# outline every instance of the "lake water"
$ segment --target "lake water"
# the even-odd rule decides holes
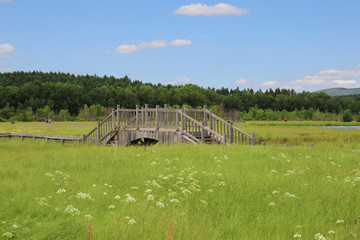
[[[360,126],[324,126],[320,128],[328,129],[326,128],[337,129],[360,129]]]

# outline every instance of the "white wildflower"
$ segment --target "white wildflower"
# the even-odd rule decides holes
[[[136,224],[136,220],[132,219],[131,218],[128,222],[129,226],[130,225]]]
[[[131,217],[128,216],[124,217],[124,219],[129,220],[130,218]]]
[[[89,194],[80,192],[76,194],[78,195],[76,196],[77,198],[86,199],[93,200]]]
[[[212,193],[214,192],[213,189],[208,189],[207,192]]]
[[[192,194],[192,192],[190,190],[186,189],[185,188],[182,192],[185,196],[188,195]]]
[[[142,155],[138,154],[135,156],[139,157]]]
[[[80,211],[77,209],[72,205],[68,205],[65,210],[65,212],[66,212],[74,216],[76,215],[80,215]]]
[[[109,188],[112,188],[112,185],[108,185]]]
[[[301,238],[301,234],[297,233],[293,235],[293,238]]]
[[[88,214],[89,215],[85,215],[85,217],[89,220],[91,220],[93,217],[92,216]]]
[[[52,177],[54,175],[52,174],[47,172],[46,174],[45,172],[45,176]]]
[[[106,196],[107,194],[107,192],[102,192],[104,193],[102,194]]]
[[[109,208],[110,209],[114,209],[116,207],[114,205],[110,205]]]
[[[270,202],[269,205],[270,206],[275,206],[275,203],[274,202]]]
[[[147,200],[152,201],[154,200],[154,196],[152,195],[148,195],[147,198]]]
[[[316,235],[315,233],[315,239],[318,240],[326,240],[326,239],[321,233],[317,233]]]
[[[277,173],[278,171],[274,169],[274,170],[269,171],[272,173]]]
[[[208,202],[204,200],[200,200],[200,202],[207,206],[208,206]]]
[[[65,193],[67,191],[64,189],[58,189],[56,193],[58,194]]]
[[[13,228],[18,228],[19,226],[15,224],[13,224]]]
[[[286,197],[291,198],[295,198],[296,196],[295,195],[288,192],[283,195]]]
[[[12,238],[13,236],[14,235],[10,232],[4,232],[6,233],[2,234],[3,237],[8,238]]]
[[[120,200],[121,197],[118,195],[116,195],[115,198],[116,200]]]
[[[164,208],[164,204],[163,203],[159,201],[159,202],[156,203],[156,207],[157,206],[160,208]]]
[[[91,185],[94,187],[96,187],[96,184]]]
[[[331,230],[327,232],[330,234],[334,234],[336,232],[332,230]]]
[[[344,223],[344,220],[338,220],[337,219],[336,224],[343,223]]]
[[[271,159],[274,160],[277,158],[273,156],[272,155]]]
[[[136,199],[131,196],[130,194],[126,194],[125,197],[126,195],[126,202],[136,202]]]
[[[151,164],[150,165],[154,167],[157,165],[157,162],[151,162]]]
[[[220,181],[218,185],[221,186],[226,186],[226,183],[223,181],[221,181],[221,183]]]
[[[178,203],[181,202],[177,199],[172,199],[171,198],[170,203]]]
[[[147,193],[151,193],[152,191],[152,189],[148,189],[144,192]]]
[[[107,182],[106,184],[105,182],[104,186],[108,186]]]
[[[170,192],[168,195],[169,198],[174,197],[176,194],[176,192]]]
[[[274,194],[278,194],[279,192],[276,190],[275,189],[272,193],[274,196]]]

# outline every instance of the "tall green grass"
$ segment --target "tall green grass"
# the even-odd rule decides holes
[[[354,129],[350,130],[344,129],[323,129],[319,126],[324,126],[328,123],[309,121],[278,122],[266,121],[256,122],[252,121],[245,124],[236,124],[235,126],[249,134],[256,134],[257,145],[266,142],[266,145],[275,146],[283,146],[288,142],[292,146],[308,146],[309,144],[337,147],[337,148],[342,144],[344,148],[353,149],[360,149],[360,129]],[[8,122],[0,123],[0,133],[14,132],[15,133],[42,134],[55,135],[76,136],[80,136],[87,133],[96,126],[96,122],[60,122],[48,124],[41,122],[33,122],[29,123],[17,122],[14,125]],[[339,123],[333,122],[331,124],[337,124]]]
[[[313,239],[318,232],[328,239],[355,239],[359,232],[358,222],[360,214],[360,184],[359,153],[346,149],[321,147],[273,148],[246,146],[200,145],[180,145],[168,146],[160,144],[150,147],[127,147],[117,148],[78,144],[64,144],[13,140],[0,140],[0,239],[6,239],[9,234],[18,239],[291,239],[299,233],[302,239]],[[71,204],[74,213],[78,214],[69,213]],[[87,199],[77,198],[81,195]]]

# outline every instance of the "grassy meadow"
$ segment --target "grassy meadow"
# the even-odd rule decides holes
[[[359,130],[323,129],[309,125],[303,126],[251,122],[239,126],[247,132],[263,138],[267,143],[267,147],[255,146],[193,145],[185,144],[169,146],[161,144],[148,147],[122,147],[118,148],[69,143],[62,145],[55,142],[47,143],[41,140],[0,139],[0,239],[290,239],[357,239],[360,233],[360,161]],[[0,132],[20,132],[44,134],[80,136],[94,127],[94,123],[54,123],[50,124],[36,123],[0,123]],[[278,140],[285,138],[294,147],[284,148],[284,140]],[[309,147],[307,143],[313,143],[315,147]],[[345,145],[340,149],[339,144]]]

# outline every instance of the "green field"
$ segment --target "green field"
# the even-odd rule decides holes
[[[69,143],[64,145],[37,140],[0,139],[0,239],[124,239],[356,239],[360,233],[360,161],[359,142],[360,130],[319,129],[310,123],[303,126],[251,122],[239,127],[247,132],[256,134],[257,138],[262,137],[267,143],[266,147],[254,146],[192,145],[186,144],[170,146],[159,144],[149,147],[124,147],[118,148]],[[21,132],[43,134],[80,136],[94,127],[94,123],[55,123],[51,124],[35,123],[0,123],[0,132]],[[291,148],[282,147],[286,141],[290,142]],[[308,143],[313,143],[315,147],[309,147]],[[339,144],[345,145],[340,149]]]

